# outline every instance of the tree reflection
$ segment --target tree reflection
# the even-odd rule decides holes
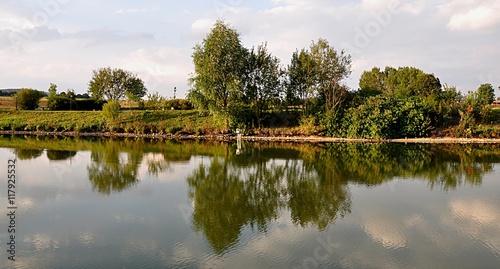
[[[35,159],[39,157],[43,154],[43,150],[39,149],[29,149],[17,148],[19,149],[14,149],[13,153],[16,155],[19,160],[26,160]]]
[[[68,139],[59,141],[12,137],[0,139],[0,146],[12,148],[18,159],[27,160],[41,157],[45,148],[48,160],[66,160],[74,156],[78,150],[91,151],[91,160],[87,166],[89,178],[94,190],[106,194],[119,192],[138,184],[138,169],[145,164],[150,175],[156,178],[173,167],[172,163],[189,162],[194,155],[202,160],[187,178],[190,198],[194,204],[193,221],[194,228],[203,234],[216,253],[222,254],[237,242],[243,229],[249,227],[263,233],[267,232],[269,223],[282,216],[283,212],[289,212],[292,223],[301,227],[312,226],[321,230],[350,213],[351,207],[350,185],[377,186],[396,180],[421,180],[427,182],[430,188],[451,191],[464,185],[481,186],[485,174],[492,172],[496,163],[500,163],[500,145],[454,144],[438,145],[420,144],[360,143],[310,144],[255,143],[243,145],[244,151],[239,155],[235,155],[236,145],[218,142],[194,142],[131,140],[107,140],[89,141],[82,139],[75,141]]]
[[[46,154],[48,159],[52,161],[60,161],[69,159],[75,156],[77,153],[76,151],[72,151],[54,150],[47,150]]]
[[[99,147],[91,151],[91,163],[87,168],[90,182],[92,183],[94,189],[104,194],[110,194],[113,192],[120,192],[136,184],[138,180],[137,175],[138,168],[142,161],[143,152],[134,150],[127,152],[121,151],[120,143],[104,143]]]
[[[260,232],[266,232],[268,223],[278,218],[283,211],[289,211],[293,223],[302,227],[314,226],[321,230],[351,212],[351,196],[348,185],[355,184],[370,186],[380,185],[395,179],[417,179],[429,181],[430,188],[439,187],[443,190],[452,190],[463,184],[480,185],[485,174],[492,171],[494,163],[500,163],[500,152],[497,146],[471,145],[454,145],[450,146],[415,144],[408,145],[394,144],[343,144],[335,144],[291,146],[287,145],[276,146],[255,144],[247,147],[243,153],[237,156],[226,146],[224,154],[216,154],[206,160],[188,177],[189,195],[194,205],[193,222],[196,230],[203,233],[216,253],[222,254],[237,242],[244,226],[257,227]]]
[[[189,195],[194,203],[193,221],[195,229],[204,233],[209,243],[219,255],[236,243],[245,224],[262,232],[267,232],[267,224],[278,217],[283,210],[290,210],[292,217],[292,221],[300,226],[313,225],[323,230],[338,217],[342,217],[350,212],[350,196],[347,190],[346,184],[340,181],[331,180],[326,176],[318,176],[317,171],[309,169],[299,160],[287,160],[284,165],[280,165],[270,159],[267,154],[275,152],[266,149],[257,154],[246,154],[247,163],[243,167],[241,157],[228,154],[223,157],[217,156],[211,159],[208,164],[202,163],[187,180],[190,187]],[[260,151],[254,148],[253,153]]]

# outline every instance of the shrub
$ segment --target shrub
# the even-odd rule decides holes
[[[78,110],[78,106],[76,102],[73,99],[62,96],[58,96],[51,98],[51,99],[48,104],[48,108],[51,110],[55,111],[68,110]]]
[[[426,135],[431,125],[429,113],[423,103],[421,99],[396,99],[389,97],[377,97],[369,97],[362,105],[348,109],[345,115],[342,119],[342,135],[352,138],[375,138],[380,139],[410,137],[421,137]]]
[[[36,90],[30,89],[23,89],[19,90],[16,96],[16,100],[18,107],[22,110],[35,110],[38,106],[39,101],[44,95],[45,94],[41,92]]]
[[[102,111],[104,116],[107,120],[112,120],[112,121],[116,120],[119,116],[120,112],[120,105],[119,101],[115,100],[112,100],[105,104]]]
[[[183,99],[174,99],[170,100],[166,100],[164,105],[165,109],[169,110],[173,108],[175,110],[191,110],[193,107],[191,103],[187,100]]]

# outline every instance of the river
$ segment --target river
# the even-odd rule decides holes
[[[0,136],[0,212],[1,268],[294,268],[497,268],[500,263],[500,145],[354,143],[241,143],[130,139],[94,139],[15,136]],[[17,180],[9,187],[7,177],[13,174]],[[15,232],[10,230],[14,210]],[[8,188],[15,190],[15,196],[8,196]],[[15,244],[9,244],[13,235]]]

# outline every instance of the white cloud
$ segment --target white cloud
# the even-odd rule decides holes
[[[288,64],[294,50],[308,47],[314,39],[325,38],[337,49],[348,48],[355,62],[354,71],[349,83],[350,88],[356,88],[362,71],[377,66],[393,65],[414,66],[428,72],[437,74],[444,83],[457,86],[464,91],[477,88],[482,82],[479,77],[499,74],[497,62],[500,55],[500,47],[493,45],[500,42],[499,11],[500,2],[496,0],[416,0],[412,1],[392,0],[377,1],[373,0],[341,1],[315,0],[273,0],[258,3],[247,1],[221,1],[222,5],[217,6],[212,2],[192,2],[160,3],[147,0],[140,7],[100,1],[69,2],[44,25],[39,25],[37,37],[25,38],[21,45],[21,52],[12,57],[12,52],[20,46],[12,46],[12,37],[32,28],[29,24],[35,12],[42,10],[39,5],[28,5],[11,1],[0,3],[0,55],[7,55],[0,67],[0,81],[5,84],[0,87],[25,83],[34,88],[45,87],[51,82],[69,84],[69,88],[84,89],[92,69],[104,66],[113,66],[127,68],[147,74],[160,74],[159,88],[168,89],[177,86],[181,93],[187,90],[186,73],[192,72],[191,49],[196,43],[201,43],[219,16],[226,19],[240,33],[244,45],[249,48],[267,41],[269,51],[279,58],[284,65]],[[27,65],[42,66],[49,65],[54,68],[46,79],[26,73]],[[155,54],[166,47],[182,51],[182,57],[166,58]],[[355,44],[357,35],[366,34],[366,29],[377,30],[362,47]],[[134,54],[143,47],[147,52],[144,58]],[[381,22],[380,16],[386,14],[388,10],[391,15]],[[397,5],[397,10],[390,11],[391,5]],[[57,74],[68,76],[57,78]]]
[[[153,12],[157,11],[157,8],[134,8],[130,9],[120,9],[114,12],[117,14],[131,14],[144,13]]]
[[[191,32],[194,36],[201,37],[206,35],[210,30],[215,22],[215,20],[208,18],[200,18],[193,22],[191,26]]]
[[[500,23],[500,19],[497,15],[500,11],[500,2],[493,0],[454,0],[456,1],[451,1],[438,7],[440,14],[448,19],[447,28],[454,31],[467,31],[476,30],[491,29]]]
[[[498,13],[491,7],[484,6],[480,6],[465,13],[461,13],[453,15],[449,20],[448,27],[453,30],[475,30],[490,27],[494,25],[500,21],[498,18]]]

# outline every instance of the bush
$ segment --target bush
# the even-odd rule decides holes
[[[36,90],[30,89],[22,89],[17,92],[16,98],[17,106],[22,110],[34,110],[39,107],[38,106],[39,101],[44,95],[45,94],[41,92]]]
[[[120,113],[120,105],[119,101],[115,100],[112,100],[105,104],[102,111],[104,116],[107,120],[113,120],[113,121],[117,119]]]
[[[75,110],[87,111],[98,110],[102,110],[103,106],[106,103],[102,101],[98,101],[91,99],[79,100],[75,100],[62,96],[56,96],[51,99],[48,104],[49,109],[54,111]]]
[[[107,102],[103,101],[97,101],[93,99],[83,99],[81,100],[76,100],[76,104],[78,108],[78,110],[89,111],[98,110],[102,110],[105,103]]]
[[[426,135],[431,125],[431,121],[429,113],[422,99],[396,99],[389,97],[377,97],[369,97],[362,105],[348,109],[342,119],[342,127],[337,131],[340,135],[352,138],[372,138],[381,139],[410,137],[422,137]],[[330,134],[335,132],[329,129]]]
[[[175,110],[189,110],[193,109],[193,108],[192,104],[188,101],[184,99],[171,99],[173,100],[169,100],[165,101],[165,109],[169,110],[173,108]]]
[[[253,110],[247,105],[242,104],[231,107],[229,113],[230,122],[230,126],[229,127],[234,130],[238,128],[243,129],[250,129],[257,125],[257,117],[255,114],[254,110]]]
[[[70,110],[78,110],[78,106],[75,100],[65,97],[61,96],[57,96],[52,98],[51,98],[48,104],[48,108],[53,111]]]

